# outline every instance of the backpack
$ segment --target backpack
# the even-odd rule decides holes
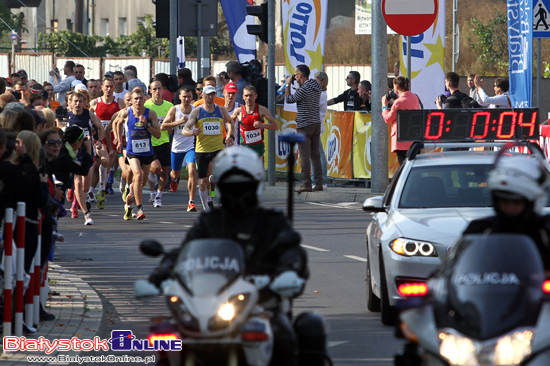
[[[469,96],[465,94],[463,94],[463,95],[460,99],[459,97],[461,104],[462,108],[476,108],[478,109],[483,107],[476,101],[476,100]]]

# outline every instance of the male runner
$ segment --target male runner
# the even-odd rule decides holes
[[[123,85],[124,83],[124,76],[123,72],[119,71],[114,71],[113,74],[112,78],[113,78],[115,84],[115,88],[113,94],[116,98],[123,99],[125,94],[130,91],[125,89]]]
[[[208,210],[213,207],[212,199],[209,195],[207,189],[209,181],[208,176],[208,168],[211,161],[219,152],[225,148],[225,144],[232,146],[234,142],[234,124],[226,109],[215,104],[216,91],[215,87],[208,85],[203,90],[204,105],[194,109],[191,113],[184,127],[183,134],[187,136],[196,136],[196,162],[198,166],[199,190],[199,195],[202,201],[203,209]],[[228,129],[227,134],[224,127],[224,122],[227,123]]]
[[[277,130],[278,128],[276,121],[267,108],[256,103],[257,94],[254,86],[250,85],[244,88],[243,93],[243,97],[245,104],[239,108],[235,109],[232,115],[232,119],[239,119],[238,126],[239,124],[240,144],[248,147],[255,151],[263,162],[263,156],[265,152],[265,147],[263,139],[263,129]],[[268,123],[264,123],[266,119]]]
[[[148,181],[151,188],[150,199],[154,207],[162,207],[161,198],[167,183],[171,165],[171,150],[169,130],[161,130],[161,138],[152,138],[152,142],[155,159],[151,164],[149,177]],[[162,126],[162,122],[169,111],[173,106],[173,104],[163,99],[162,94],[163,87],[160,81],[152,81],[149,88],[152,98],[145,102],[145,107],[155,111],[158,119],[159,126]],[[158,188],[156,194],[154,191],[154,186],[156,182],[154,175],[158,175],[159,179]],[[154,179],[152,182],[151,175]]]
[[[152,136],[157,138],[161,138],[161,133],[158,123],[156,113],[144,106],[145,98],[144,91],[140,88],[134,88],[131,95],[132,107],[120,111],[117,117],[119,129],[116,136],[122,136],[122,124],[126,124],[127,132],[126,136],[127,140],[127,156],[133,176],[133,182],[130,188],[130,192],[126,200],[125,212],[124,219],[129,221],[132,217],[131,212],[134,200],[137,206],[137,220],[142,220],[146,218],[145,214],[142,207],[142,190],[148,175],[151,163],[154,159],[154,155],[151,140]],[[122,151],[122,142],[117,140],[117,150]]]
[[[183,161],[187,162],[186,163],[188,174],[188,183],[189,199],[187,211],[192,213],[197,211],[195,204],[196,184],[197,179],[196,174],[194,135],[190,137],[183,134],[184,125],[188,121],[190,113],[195,107],[191,104],[193,100],[193,89],[189,86],[183,86],[179,92],[180,105],[171,108],[161,126],[161,130],[173,130],[172,150],[171,157],[172,169],[170,172],[170,188],[172,192],[176,192],[178,188],[178,184],[180,179]]]

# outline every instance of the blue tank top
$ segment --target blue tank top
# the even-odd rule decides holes
[[[92,136],[93,129],[89,111],[88,109],[83,109],[83,114],[77,115],[70,111],[68,113],[68,125],[71,126],[75,125],[81,127],[84,131],[84,137]]]
[[[127,153],[140,156],[149,156],[153,155],[153,149],[151,141],[151,134],[147,129],[147,125],[142,123],[134,116],[132,108],[128,108],[127,135]],[[149,113],[150,109],[145,108],[144,116],[149,123]]]

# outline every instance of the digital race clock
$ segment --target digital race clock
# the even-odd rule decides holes
[[[461,141],[484,140],[534,140],[539,138],[539,110],[535,108],[528,108],[524,109],[460,109],[414,110],[397,110],[397,141]]]

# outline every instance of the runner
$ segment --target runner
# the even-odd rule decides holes
[[[104,136],[104,129],[100,121],[95,114],[89,112],[89,110],[84,108],[86,101],[86,96],[78,92],[76,92],[70,95],[71,109],[68,113],[68,126],[76,125],[80,127],[84,130],[84,138],[93,140],[93,125],[98,130],[98,138],[94,145],[95,149],[93,155],[99,156],[101,160],[108,161],[107,151],[102,149],[102,140]],[[86,194],[90,185],[93,171],[91,168],[87,176],[74,175],[75,188],[74,193],[76,199],[73,201],[72,210],[72,218],[78,218],[77,205],[79,205],[83,212],[85,217],[85,225],[92,225],[93,223],[89,209],[90,209],[86,203]]]
[[[127,157],[133,176],[133,181],[130,187],[130,191],[126,199],[124,220],[131,220],[132,216],[132,205],[134,201],[137,206],[137,219],[142,220],[146,218],[142,205],[142,200],[143,186],[148,175],[151,163],[154,159],[154,155],[151,140],[152,136],[159,138],[161,137],[161,132],[158,125],[156,113],[144,106],[145,96],[141,88],[137,87],[132,90],[131,99],[132,104],[131,108],[121,110],[117,118],[119,129],[116,136],[122,136],[121,128],[125,123],[127,131]],[[122,141],[117,141],[117,150],[122,151]]]
[[[125,94],[130,91],[125,89],[123,85],[124,83],[124,76],[123,72],[119,71],[114,71],[112,77],[115,84],[115,86],[113,94],[114,96],[120,99],[124,99]]]
[[[126,129],[123,120],[117,123],[117,117],[120,112],[116,112],[112,118],[113,122],[109,125],[113,130],[114,137],[113,142],[114,146],[118,146],[118,141],[121,141],[122,148],[117,150],[118,165],[121,170],[121,176],[119,188],[123,202],[125,202],[130,190],[129,188],[133,177],[129,164],[126,158],[126,146],[125,141]],[[131,92],[127,92],[124,96],[125,109],[131,108]],[[118,136],[119,132],[122,135]]]
[[[250,85],[245,87],[243,91],[243,98],[246,104],[233,111],[232,118],[239,120],[238,124],[240,133],[240,144],[248,147],[255,151],[263,161],[263,156],[265,152],[265,145],[263,139],[263,129],[277,130],[278,128],[276,121],[267,108],[256,103],[257,94],[255,87]],[[266,119],[268,123],[265,123]]]
[[[149,185],[151,189],[150,198],[149,202],[153,202],[153,207],[162,207],[161,199],[168,180],[171,164],[171,155],[170,135],[168,130],[161,130],[161,138],[152,138],[152,142],[155,159],[152,163],[150,169],[148,176]],[[162,94],[163,87],[160,81],[152,81],[149,88],[152,98],[146,101],[144,105],[147,108],[155,111],[158,119],[159,126],[162,126],[162,122],[169,111],[173,106],[173,104],[163,99]],[[157,181],[155,174],[159,177],[158,187],[155,193],[154,186]]]
[[[170,189],[173,193],[177,191],[183,163],[185,160],[188,173],[188,183],[189,199],[187,212],[196,212],[195,200],[197,176],[195,160],[195,151],[194,136],[189,137],[183,134],[184,124],[188,121],[190,112],[195,108],[192,104],[193,98],[193,89],[188,86],[183,86],[179,92],[180,105],[171,108],[161,126],[161,130],[173,130],[173,136],[171,157],[172,169],[170,173],[171,182],[170,183]]]
[[[199,190],[199,195],[202,201],[203,209],[208,210],[213,207],[212,199],[209,195],[207,190],[209,181],[208,176],[208,168],[211,161],[219,152],[225,148],[224,141],[228,146],[232,146],[234,142],[234,128],[233,121],[225,108],[214,104],[214,100],[216,96],[216,91],[215,87],[208,85],[203,90],[204,105],[194,109],[191,113],[184,127],[183,134],[187,136],[196,136],[196,162],[198,166]],[[228,130],[226,134],[224,126],[224,121],[229,125]]]

